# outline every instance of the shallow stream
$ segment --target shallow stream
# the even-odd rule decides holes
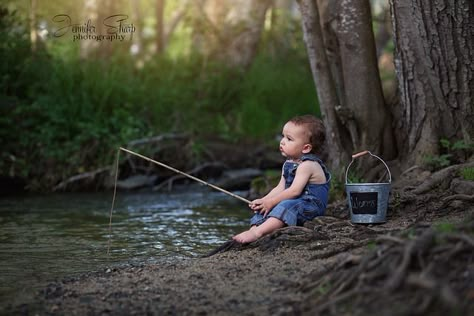
[[[244,229],[247,225],[250,213],[244,203],[218,192],[203,191],[164,193],[130,193],[118,192],[112,220],[112,233],[109,235],[109,215],[112,199],[112,193],[76,194],[60,194],[40,196],[25,196],[10,198],[0,198],[0,307],[25,302],[50,281],[120,265],[150,263],[182,257],[195,257],[206,253],[227,240],[234,234]],[[106,253],[110,239],[110,254]]]

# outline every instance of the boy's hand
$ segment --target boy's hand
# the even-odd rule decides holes
[[[250,208],[255,212],[257,212],[260,208],[261,203],[261,199],[255,199],[257,200],[253,200],[249,205]]]
[[[257,212],[265,216],[268,214],[273,207],[274,206],[271,202],[270,199],[266,199],[264,198],[262,199],[257,199],[251,202],[251,204],[249,204],[249,207],[256,212]]]

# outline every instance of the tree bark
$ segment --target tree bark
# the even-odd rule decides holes
[[[344,82],[341,58],[339,47],[339,40],[337,36],[337,28],[339,17],[337,2],[326,0],[317,0],[317,2],[325,48],[332,76],[333,76],[337,94],[339,105],[346,104],[344,89]],[[351,140],[347,143],[351,148],[352,146]],[[352,123],[347,122],[346,125]]]
[[[337,28],[344,83],[344,94],[345,106],[351,111],[357,128],[350,130],[353,142],[353,151],[370,150],[381,155],[386,159],[393,159],[396,153],[395,142],[392,131],[390,111],[385,106],[381,83],[378,69],[374,36],[372,29],[372,23],[369,0],[344,0],[339,2],[339,24]]]
[[[335,107],[339,104],[332,74],[331,73],[325,49],[320,23],[318,7],[316,1],[312,0],[297,0],[301,12],[303,32],[309,60],[318,96],[323,119],[327,132],[327,143],[330,145],[326,148],[331,161],[331,167],[335,170],[340,170],[349,159],[348,155],[341,142],[340,131],[342,129],[336,115]]]
[[[401,102],[394,110],[397,134],[397,140],[401,156],[408,164],[421,163],[426,156],[438,154],[439,140],[445,138],[452,141],[461,139],[471,144],[474,134],[474,109],[473,104],[474,82],[474,3],[469,0],[390,0],[395,46],[395,66],[399,83]]]
[[[156,32],[155,37],[156,52],[157,54],[161,54],[163,52],[164,48],[164,16],[165,0],[156,0],[156,12],[155,17],[156,21],[155,32]]]

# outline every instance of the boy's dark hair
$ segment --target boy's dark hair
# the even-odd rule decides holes
[[[300,116],[295,116],[289,121],[298,126],[305,125],[306,129],[309,134],[309,141],[312,146],[311,153],[320,153],[323,147],[326,137],[325,127],[322,121],[316,117],[312,115],[304,115]]]

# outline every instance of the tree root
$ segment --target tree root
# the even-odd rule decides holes
[[[474,303],[470,297],[473,286],[471,276],[467,271],[473,271],[472,263],[474,259],[473,218],[469,225],[461,224],[456,227],[456,231],[447,233],[436,232],[431,228],[415,228],[405,235],[391,236],[381,236],[377,238],[378,247],[358,260],[344,261],[322,276],[317,276],[317,279],[301,286],[302,292],[309,293],[304,311],[313,315],[339,315],[350,309],[352,315],[366,315],[388,310],[390,315],[432,314],[437,315],[457,313],[464,314],[474,311]],[[394,304],[389,307],[382,304]]]
[[[314,253],[312,257],[322,267],[307,277],[307,282],[299,285],[296,290],[307,296],[304,306],[293,306],[304,314],[319,315],[339,315],[343,314],[360,315],[380,314],[389,315],[417,315],[474,314],[473,285],[474,265],[474,215],[472,211],[472,196],[453,192],[451,183],[458,173],[459,169],[474,165],[470,163],[451,167],[434,174],[421,184],[416,178],[404,186],[394,187],[390,200],[387,225],[366,225],[352,224],[348,219],[348,208],[345,200],[334,204],[326,211],[330,216],[318,217],[301,227],[286,227],[245,246],[237,243],[225,245],[217,252],[255,248],[266,251],[285,246],[302,247]],[[449,214],[455,215],[462,212],[471,216],[468,220],[446,228],[432,229],[432,222]],[[367,245],[374,249],[361,248]],[[325,260],[332,257],[331,261]]]
[[[413,192],[415,194],[422,194],[432,190],[437,187],[447,189],[452,179],[460,169],[474,167],[474,162],[464,164],[454,165],[433,173],[429,179],[417,187]]]
[[[205,256],[210,256],[219,253],[232,250],[238,251],[253,248],[257,248],[262,251],[270,251],[284,246],[301,247],[315,251],[315,255],[311,258],[314,260],[328,258],[349,250],[363,246],[370,242],[375,237],[382,233],[377,232],[370,228],[363,226],[353,224],[346,220],[342,220],[334,217],[325,216],[316,218],[312,221],[305,223],[304,227],[290,226],[279,229],[249,244],[242,244],[232,241],[227,242],[210,252]]]
[[[456,200],[461,201],[470,202],[474,202],[474,196],[467,195],[463,194],[454,194],[443,199],[443,203],[441,204],[440,209],[443,209],[448,206],[451,202]]]

